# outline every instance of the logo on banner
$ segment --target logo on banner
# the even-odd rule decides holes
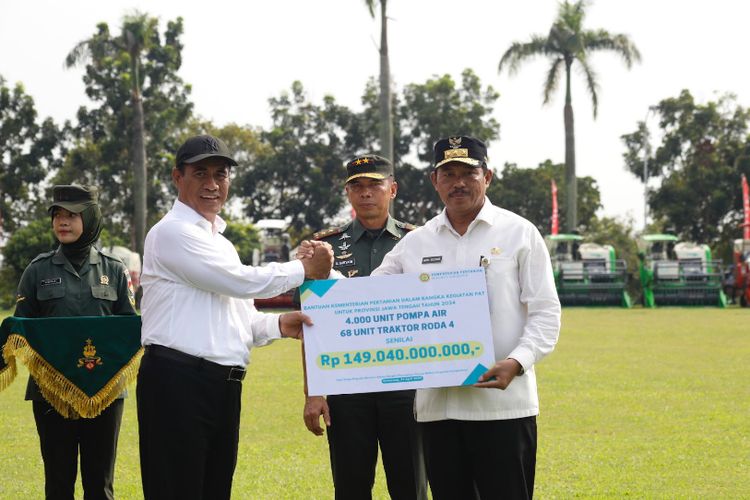
[[[96,356],[96,347],[92,343],[92,339],[87,339],[84,347],[83,348],[83,358],[79,358],[77,366],[78,368],[85,367],[88,371],[92,371],[97,365],[102,365],[103,363],[100,357]]]

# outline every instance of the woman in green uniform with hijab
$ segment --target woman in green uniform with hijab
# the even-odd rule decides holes
[[[134,297],[129,275],[125,265],[116,257],[106,254],[94,246],[101,232],[102,220],[96,188],[71,185],[60,185],[53,188],[53,201],[49,208],[53,232],[60,244],[57,249],[37,256],[25,269],[18,287],[15,316],[32,318],[86,316],[135,315]],[[123,394],[95,418],[64,418],[46,401],[34,380],[30,376],[25,399],[32,401],[33,411],[40,442],[45,474],[45,495],[47,499],[73,499],[80,451],[82,484],[85,499],[112,499],[116,449],[123,408]]]

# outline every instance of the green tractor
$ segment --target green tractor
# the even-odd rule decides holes
[[[550,253],[558,295],[562,305],[600,306],[601,305],[631,307],[631,300],[625,289],[627,280],[627,266],[624,260],[617,259],[614,248],[610,245],[603,245],[583,242],[584,237],[574,234],[555,234],[546,236],[545,240]]]
[[[712,260],[711,251],[707,245],[679,241],[676,236],[668,234],[647,234],[638,239],[638,254],[640,262],[640,277],[643,289],[643,306],[654,307],[658,305],[711,305],[726,308],[727,300],[722,288],[722,266],[720,261]]]

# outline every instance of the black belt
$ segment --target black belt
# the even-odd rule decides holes
[[[236,366],[226,366],[211,361],[160,345],[153,344],[145,346],[145,355],[158,357],[194,367],[212,376],[228,381],[241,382],[244,378],[247,372],[244,368]]]

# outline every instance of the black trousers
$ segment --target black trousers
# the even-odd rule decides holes
[[[113,499],[114,469],[118,438],[124,405],[122,399],[117,399],[96,418],[65,419],[45,401],[33,401],[33,411],[38,434],[44,466],[45,480],[45,498],[57,500],[73,500],[78,467],[79,449],[83,492],[85,500]]]
[[[158,351],[147,347],[140,366],[136,390],[138,407],[139,445],[144,499],[151,500],[230,499],[232,479],[237,459],[241,397],[241,382],[227,378],[229,368],[164,348]]]
[[[517,419],[485,421],[469,421],[449,420],[421,423],[425,447],[425,457],[433,500],[501,499],[530,499],[533,495],[537,440],[536,416]]]
[[[380,446],[389,494],[394,499],[427,499],[427,484],[422,452],[420,432],[413,415],[414,391],[396,391],[392,392],[329,396],[328,401],[331,417],[331,425],[327,432],[329,444],[330,458],[336,499],[349,500],[371,499],[378,453],[378,444]]]

